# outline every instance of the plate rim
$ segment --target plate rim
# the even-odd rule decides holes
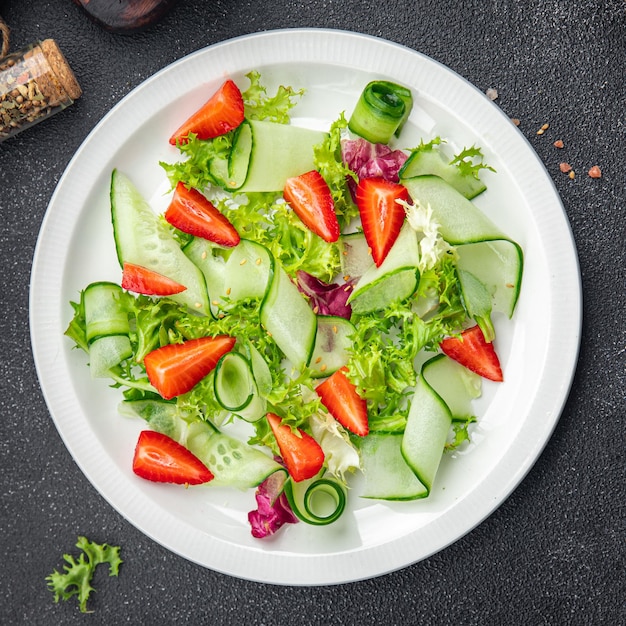
[[[576,304],[568,327],[575,333],[575,348],[570,354],[570,363],[561,375],[558,393],[553,394],[550,419],[541,437],[533,442],[526,460],[511,473],[506,481],[500,482],[500,488],[492,504],[484,508],[481,514],[474,514],[470,523],[459,534],[458,530],[449,531],[446,539],[415,557],[397,557],[380,569],[363,558],[368,549],[352,552],[353,563],[363,568],[352,575],[321,576],[315,569],[316,555],[297,555],[268,553],[260,549],[252,557],[273,554],[276,559],[288,561],[290,568],[298,558],[298,577],[291,571],[267,572],[261,577],[259,565],[247,572],[242,567],[235,571],[222,564],[218,566],[198,560],[185,545],[167,545],[157,530],[140,527],[122,511],[110,494],[103,493],[93,476],[94,469],[86,470],[83,458],[77,458],[73,441],[57,416],[64,408],[49,387],[48,374],[43,368],[42,345],[45,326],[50,322],[35,305],[42,280],[41,266],[46,234],[50,229],[57,200],[85,151],[115,115],[150,85],[158,83],[166,73],[173,72],[181,65],[225,46],[237,46],[238,42],[288,36],[302,37],[302,41],[322,33],[338,38],[346,38],[419,56],[424,62],[434,64],[458,81],[484,96],[475,86],[452,69],[414,49],[376,36],[328,28],[284,28],[243,35],[215,43],[186,55],[154,73],[134,88],[106,113],[90,132],[69,161],[52,195],[41,224],[33,258],[29,296],[29,322],[32,348],[37,374],[46,404],[64,444],[79,467],[98,492],[118,513],[142,532],[167,549],[197,564],[235,577],[274,584],[289,585],[316,585],[339,584],[375,577],[400,569],[427,558],[459,540],[492,514],[513,492],[532,468],[550,439],[564,408],[574,379],[579,352],[582,327],[582,284],[576,246],[567,215],[554,183],[529,141],[520,132],[515,136],[526,145],[528,154],[533,157],[533,163],[543,174],[542,182],[546,184],[558,208],[569,239],[569,279],[573,279],[577,288],[575,296]],[[503,111],[494,105],[493,110],[506,118]],[[328,554],[316,558],[329,559]]]

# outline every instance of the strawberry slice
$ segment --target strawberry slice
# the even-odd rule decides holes
[[[168,223],[186,233],[203,238],[225,247],[234,247],[240,242],[240,236],[232,224],[204,195],[194,188],[187,188],[182,182],[178,182],[173,196],[164,216]]]
[[[400,184],[389,181],[379,177],[363,178],[358,183],[355,194],[356,203],[360,214],[364,235],[371,250],[373,259],[377,267],[381,265],[399,234],[405,219],[405,209],[397,200],[410,201],[410,197],[406,188]]]
[[[498,382],[503,382],[503,376],[498,356],[492,343],[486,343],[481,327],[477,325],[462,332],[459,337],[448,337],[440,343],[441,350],[448,356],[472,371],[487,379]]]
[[[185,286],[157,272],[136,264],[124,262],[121,285],[124,289],[138,294],[160,296],[167,296],[176,294],[186,290]]]
[[[334,201],[330,190],[325,180],[318,171],[312,170],[299,176],[290,178],[286,181],[283,192],[284,198],[307,228],[328,242],[334,242],[338,240],[340,233],[340,229],[334,207]]]
[[[170,399],[185,393],[189,391],[213,370],[219,359],[233,348],[236,340],[228,336],[222,335],[213,337],[203,337],[186,341],[180,344],[169,344],[154,350],[146,355],[144,359],[144,365],[150,382],[164,399]]]
[[[156,482],[196,485],[206,483],[212,480],[214,476],[210,470],[194,455],[186,448],[171,438],[159,432],[146,430],[140,433],[133,459],[133,470],[135,474],[145,479]]]
[[[329,412],[340,424],[353,433],[360,436],[366,436],[369,432],[369,428],[366,401],[358,395],[356,388],[346,375],[347,367],[342,367],[316,387],[316,392]]]
[[[189,133],[193,133],[200,139],[206,140],[222,135],[236,128],[244,121],[244,105],[242,95],[236,84],[231,80],[227,80],[204,105],[184,122],[168,140],[171,145],[187,143]]]
[[[297,482],[314,477],[322,468],[324,461],[324,454],[320,446],[315,439],[300,429],[295,433],[289,425],[281,423],[281,417],[269,412],[266,417],[278,444],[282,458],[292,479]]]

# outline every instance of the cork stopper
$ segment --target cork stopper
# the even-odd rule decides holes
[[[76,100],[82,95],[82,91],[76,78],[72,70],[56,42],[52,39],[45,39],[40,45],[51,69],[63,90],[69,95],[72,100]]]

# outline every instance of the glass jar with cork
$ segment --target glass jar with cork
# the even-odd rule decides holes
[[[7,54],[0,59],[0,142],[5,140],[49,117],[70,105],[81,96],[82,92],[74,74],[54,39],[47,39],[33,44],[19,51]]]

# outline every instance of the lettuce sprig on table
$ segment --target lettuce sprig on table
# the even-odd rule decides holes
[[[53,592],[56,604],[61,600],[68,600],[76,595],[81,613],[92,612],[87,610],[87,602],[94,589],[91,584],[96,567],[101,564],[109,564],[109,576],[117,577],[122,561],[120,557],[120,548],[106,544],[99,544],[89,541],[85,536],[79,536],[76,545],[82,551],[78,558],[68,554],[63,555],[66,562],[61,572],[55,569],[46,579],[49,589]]]

